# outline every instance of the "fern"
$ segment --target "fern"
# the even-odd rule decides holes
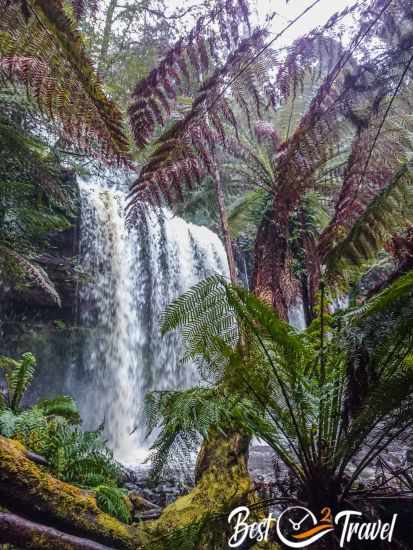
[[[194,80],[202,83],[210,73],[210,68],[220,64],[220,57],[216,52],[230,51],[238,46],[242,37],[242,26],[249,28],[249,10],[247,2],[243,0],[237,0],[233,2],[227,2],[217,1],[207,14],[200,17],[188,36],[179,40],[167,53],[156,68],[151,71],[149,75],[137,84],[132,96],[133,102],[128,111],[136,143],[141,148],[147,144],[154,133],[156,127],[163,127],[170,119],[179,94],[186,96]],[[207,89],[209,84],[204,84],[202,88]]]
[[[128,163],[128,142],[123,129],[120,110],[104,95],[101,83],[86,54],[83,41],[75,26],[74,20],[67,13],[63,3],[58,0],[28,0],[22,3],[1,0],[0,9],[2,16],[0,23],[0,75],[3,80],[24,86],[46,116],[59,122],[59,127],[63,135],[87,152],[98,156],[110,162]],[[75,7],[81,7],[84,2],[76,2]]]
[[[52,399],[43,399],[37,403],[37,407],[42,410],[43,414],[47,417],[56,416],[63,418],[73,424],[80,424],[80,416],[78,408],[72,397],[68,396],[58,396]]]
[[[18,412],[21,402],[23,396],[32,381],[35,372],[36,358],[30,353],[24,353],[20,361],[16,361],[8,357],[0,357],[0,368],[4,369],[5,373],[5,378],[7,385],[7,399],[8,405],[13,412]]]
[[[0,411],[0,434],[6,437],[11,437],[15,434],[16,426],[17,416],[12,410],[5,408]]]
[[[33,285],[33,283],[43,290],[52,302],[56,304],[60,307],[61,305],[61,299],[54,285],[44,270],[40,266],[36,265],[20,254],[13,250],[1,244],[0,241],[0,251],[3,255],[2,262],[6,259],[14,264],[24,275]]]
[[[40,454],[44,454],[47,448],[49,432],[48,420],[40,409],[34,407],[22,412],[16,417],[15,429],[12,437],[18,440],[31,450]]]
[[[59,422],[53,425],[49,434],[45,455],[58,477],[62,480],[89,487],[95,487],[99,485],[116,485],[120,473],[118,465],[114,460],[111,451],[107,448],[100,432],[82,432],[79,428]]]
[[[151,448],[151,453],[148,459],[151,464],[151,477],[157,480],[172,463],[176,465],[184,463],[197,449],[202,440],[206,438],[210,429],[221,430],[230,429],[231,419],[231,410],[238,404],[235,396],[227,396],[217,389],[193,388],[185,391],[155,392],[149,393],[145,399],[145,412],[148,428],[148,435],[155,431],[158,435]]]
[[[335,319],[324,318],[300,335],[277,316],[271,307],[246,290],[227,283],[208,280],[197,286],[170,306],[170,327],[184,329],[188,335],[190,348],[192,335],[202,323],[203,308],[208,309],[209,292],[213,295],[220,289],[221,299],[234,314],[241,339],[229,345],[223,341],[219,316],[211,317],[204,327],[204,348],[200,343],[198,351],[207,363],[216,361],[214,354],[221,354],[222,371],[216,387],[190,390],[183,392],[166,392],[150,396],[150,428],[160,427],[159,436],[154,445],[155,467],[158,471],[181,449],[189,449],[188,444],[205,437],[209,430],[236,429],[260,438],[270,445],[291,473],[299,487],[299,494],[320,505],[328,498],[348,499],[356,504],[358,495],[354,488],[359,475],[393,442],[406,436],[413,420],[412,318],[409,306],[390,322],[376,314],[394,310],[402,299],[411,298],[411,277],[407,277],[363,309],[362,328],[348,330],[346,323],[337,323]],[[359,330],[373,330],[375,335],[361,357]],[[366,383],[358,388],[355,384],[355,368],[360,378],[365,371]],[[217,342],[212,355],[209,349],[209,342]],[[358,391],[358,405],[351,401]],[[355,470],[350,468],[351,460],[355,463]],[[194,301],[196,294],[202,300]]]
[[[329,271],[333,276],[345,262],[357,265],[373,257],[389,241],[391,237],[406,226],[412,223],[413,199],[412,175],[409,166],[406,164],[398,171],[387,186],[377,195],[358,219],[347,236],[332,249],[324,260]]]
[[[110,486],[100,485],[96,487],[95,492],[96,503],[101,510],[116,518],[122,522],[127,524],[131,523],[131,513],[124,492],[120,489]]]

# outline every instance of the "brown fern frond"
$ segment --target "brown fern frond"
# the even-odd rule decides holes
[[[0,9],[2,16],[0,22],[0,79],[24,86],[29,94],[34,98],[42,111],[58,124],[62,133],[84,151],[97,156],[109,162],[128,163],[128,141],[123,129],[121,112],[105,95],[100,82],[86,53],[82,39],[75,27],[74,21],[66,14],[62,0],[26,0],[29,17],[25,17],[18,3],[0,0]]]
[[[249,11],[247,3],[243,0],[217,0],[215,6],[205,15],[200,17],[195,26],[185,39],[178,40],[159,64],[147,77],[138,82],[132,95],[132,103],[128,110],[131,128],[137,145],[140,149],[148,144],[154,133],[156,127],[163,127],[176,103],[177,95],[188,93],[189,85],[194,80],[201,84],[210,75],[212,67],[221,65],[220,59],[216,53],[217,49],[221,52],[230,51],[239,45],[245,34],[243,27],[249,28]]]
[[[72,6],[74,11],[75,16],[78,21],[84,17],[87,12],[88,12],[92,15],[96,13],[98,6],[99,0],[70,0]]]
[[[223,92],[235,74],[239,73],[241,67],[262,47],[265,31],[257,30],[248,38],[243,40],[222,67],[217,68],[211,76],[201,87],[191,109],[183,119],[175,122],[157,141],[155,150],[142,170],[138,179],[133,183],[130,194],[130,206],[136,205],[139,201],[149,200],[152,192],[156,198],[164,196],[169,204],[171,197],[171,189],[167,189],[167,174],[174,174],[174,166],[177,162],[177,171],[181,172],[180,166],[185,166],[187,182],[193,169],[192,180],[194,184],[199,180],[199,174],[212,173],[215,165],[213,155],[217,146],[225,144],[227,129],[230,124],[236,126],[238,124],[236,116]],[[253,87],[259,96],[259,83],[264,81],[262,65],[252,64],[237,82],[236,89],[230,89],[237,101],[242,97],[244,101],[243,107],[245,112],[253,110],[256,99],[250,102]],[[183,163],[186,157],[192,162]],[[176,185],[172,178],[170,185]]]

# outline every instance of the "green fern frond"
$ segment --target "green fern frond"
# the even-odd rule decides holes
[[[48,417],[53,416],[58,416],[63,418],[73,424],[80,424],[80,416],[78,408],[72,397],[68,396],[58,396],[52,399],[44,399],[37,403],[37,407],[43,411],[44,415]]]
[[[344,239],[336,244],[325,259],[328,275],[334,277],[349,265],[359,266],[364,262],[374,257],[390,239],[394,234],[409,226],[413,221],[413,176],[410,165],[406,163],[396,173],[389,184],[372,201]]]
[[[154,538],[150,540],[150,546],[152,550],[193,550],[200,547],[201,544],[206,542],[203,536],[208,533],[210,527],[216,527],[215,525],[211,526],[210,516],[206,515],[198,521],[194,522],[183,528],[177,528],[170,530],[163,538]],[[222,526],[217,529],[221,530]]]
[[[171,463],[185,463],[196,450],[202,440],[207,437],[208,433],[211,428],[222,430],[224,426],[230,427],[231,410],[237,405],[237,400],[234,396],[228,397],[218,389],[212,389],[197,387],[185,391],[153,392],[149,393],[145,400],[145,410],[148,428],[150,433],[159,428],[160,430],[154,443],[151,448],[150,461],[152,468],[151,474],[156,480]]]
[[[100,485],[96,487],[95,492],[96,503],[101,510],[109,514],[124,523],[129,524],[131,521],[131,511],[127,501],[123,490],[118,488],[104,485]]]
[[[6,437],[12,438],[15,433],[16,427],[17,415],[11,410],[6,408],[0,411],[0,434]]]
[[[59,478],[63,480],[87,487],[94,487],[98,485],[116,485],[120,474],[118,463],[114,461],[112,452],[108,449],[100,432],[82,432],[78,427],[70,426],[65,423],[55,423],[50,431],[45,455]]]
[[[245,194],[231,210],[228,217],[231,233],[234,238],[238,237],[240,233],[244,232],[251,225],[257,227],[264,213],[267,209],[271,199],[271,193],[259,188]]]
[[[361,306],[349,312],[345,317],[351,321],[362,321],[381,313],[389,313],[400,308],[401,304],[409,304],[413,294],[413,272],[410,271],[396,280],[387,288],[369,300]]]
[[[17,439],[28,448],[37,453],[42,454],[45,452],[47,446],[49,430],[48,422],[42,411],[34,407],[24,411],[17,416],[14,433],[12,437]]]
[[[14,411],[18,410],[23,396],[32,381],[35,372],[36,360],[34,356],[30,353],[23,353],[21,361],[15,361],[9,358],[4,358],[3,356],[0,366],[6,369],[5,378],[6,378],[10,408]]]

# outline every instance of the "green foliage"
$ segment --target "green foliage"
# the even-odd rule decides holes
[[[30,353],[24,353],[20,361],[16,361],[7,357],[0,357],[0,368],[4,370],[4,375],[7,386],[7,397],[6,395],[7,406],[14,412],[18,412],[24,394],[31,383],[35,372],[36,360],[34,356]]]
[[[238,237],[241,233],[252,232],[255,234],[264,212],[267,210],[271,203],[271,194],[263,189],[259,188],[252,191],[250,191],[240,198],[230,211],[228,219],[233,237]]]
[[[222,524],[218,525],[214,524],[209,516],[205,515],[200,521],[191,523],[184,528],[178,528],[172,529],[164,536],[151,540],[151,549],[156,550],[192,550],[195,548],[201,547],[201,544],[208,544],[208,537],[212,535],[211,530],[216,529],[220,532],[222,531]],[[212,537],[211,544],[216,544],[216,538]]]
[[[155,430],[158,435],[151,448],[151,453],[149,459],[151,466],[151,475],[153,479],[158,479],[172,464],[176,465],[185,463],[197,449],[203,438],[207,437],[208,431],[212,427],[223,432],[231,428],[231,411],[237,404],[237,399],[232,395],[228,395],[220,388],[208,388],[197,387],[182,391],[174,391],[152,392],[147,395],[145,401],[145,412],[148,428],[148,435]]]
[[[116,486],[120,474],[118,464],[114,461],[112,452],[108,449],[100,431],[94,432],[83,432],[77,427],[69,425],[65,422],[55,422],[51,427],[48,437],[47,447],[45,455],[59,479],[87,487],[95,487],[102,484]]]
[[[9,409],[2,409],[0,412],[0,434],[6,437],[12,438],[15,433],[15,430],[17,417],[15,413]]]
[[[376,256],[386,243],[390,241],[391,237],[409,226],[413,221],[413,178],[410,163],[405,163],[395,174],[388,185],[375,197],[354,225],[348,235],[331,249],[325,261],[328,272],[331,277],[344,276],[347,265],[358,266]]]
[[[152,401],[151,428],[157,423],[161,430],[154,448],[158,456],[168,457],[168,450],[177,442],[186,442],[194,433],[205,436],[209,429],[226,429],[230,426],[260,438],[270,445],[295,478],[304,499],[309,503],[321,505],[327,502],[356,498],[355,489],[360,474],[392,443],[405,436],[413,421],[412,317],[409,306],[390,323],[380,313],[397,310],[397,304],[411,292],[411,274],[377,298],[357,317],[340,313],[338,318],[325,319],[323,313],[320,321],[301,334],[279,319],[271,307],[244,289],[227,283],[223,278],[213,277],[197,285],[170,305],[164,316],[164,329],[181,329],[192,359],[199,355],[212,373],[220,372],[219,384],[214,388],[164,394]],[[226,315],[231,315],[239,336],[237,340],[229,340],[219,321]],[[363,338],[367,331],[376,333],[376,339]],[[185,420],[179,418],[178,409],[185,410]],[[215,345],[211,354],[211,341]]]
[[[95,487],[102,484],[116,486],[119,478],[120,472],[118,464],[114,461],[112,453],[107,447],[100,430],[93,432],[84,432],[77,426],[80,422],[79,411],[73,399],[68,396],[57,396],[51,399],[43,399],[29,409],[21,410],[21,399],[32,381],[35,373],[34,368],[36,361],[31,353],[22,354],[21,362],[8,357],[0,357],[0,368],[4,371],[7,391],[3,405],[0,409],[0,434],[18,440],[31,450],[44,456],[47,460],[53,472],[59,479],[87,487]]]
[[[123,130],[120,111],[104,93],[100,79],[86,53],[82,36],[77,29],[77,25],[65,2],[51,2],[47,0],[27,0],[22,3],[2,0],[0,4],[2,15],[0,22],[0,70],[3,82],[21,86],[37,104],[40,111],[55,122],[60,134],[82,149],[108,161],[127,162],[128,150],[128,141]]]
[[[131,516],[130,507],[125,497],[124,491],[118,488],[112,486],[100,485],[95,488],[95,494],[96,502],[100,509],[118,519],[124,523],[129,524],[131,521]]]
[[[36,407],[20,412],[16,417],[15,427],[13,437],[18,440],[28,448],[39,454],[43,454],[47,449],[50,425],[48,419],[41,410]]]
[[[37,406],[43,413],[46,417],[57,416],[66,419],[69,423],[74,424],[80,423],[80,415],[77,406],[72,397],[68,396],[58,396],[52,399],[44,399],[38,402]]]
[[[40,253],[48,246],[49,235],[54,232],[63,231],[71,227],[70,221],[75,203],[74,180],[60,164],[60,160],[51,146],[42,138],[38,137],[37,133],[47,133],[20,95],[0,92],[0,104],[2,113],[0,117],[0,261],[1,280],[9,286],[20,291],[31,285],[38,286],[55,303],[60,304],[60,298],[53,284],[43,269],[32,260]]]

